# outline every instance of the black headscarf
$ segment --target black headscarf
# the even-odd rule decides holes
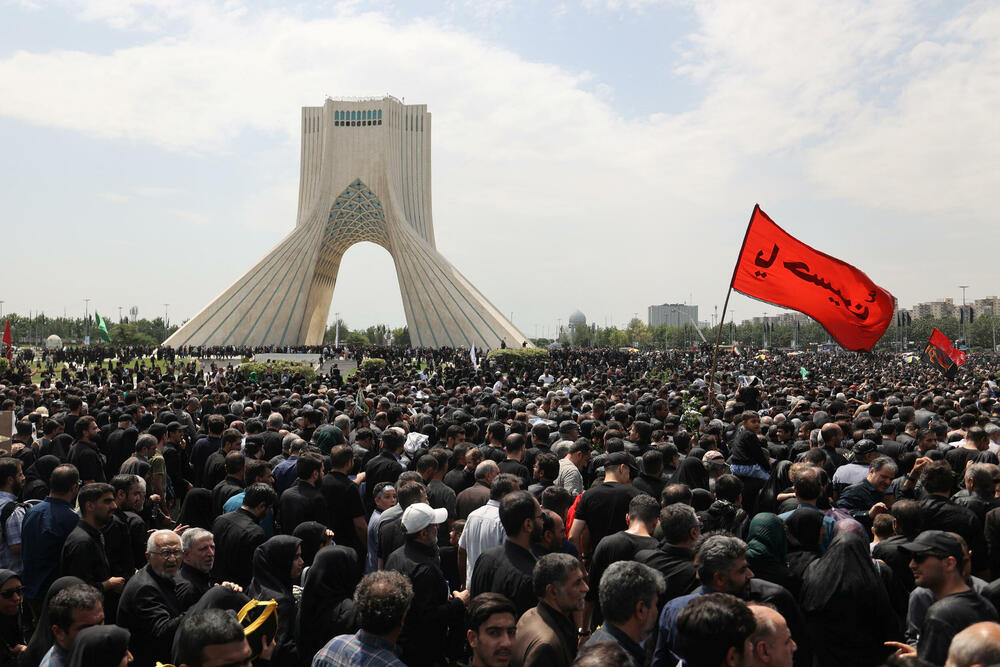
[[[192,488],[186,493],[178,518],[178,524],[210,530],[214,519],[211,504],[211,491],[201,488]]]
[[[834,539],[825,553],[808,567],[805,573],[802,590],[802,609],[807,612],[827,609],[831,602],[863,600],[879,593],[886,595],[882,582],[874,566],[868,545],[861,536],[851,533],[843,533]]]
[[[802,507],[792,512],[785,521],[789,537],[789,551],[806,551],[818,553],[820,548],[820,538],[824,516],[820,511],[807,507]]]
[[[831,667],[849,664],[864,667],[880,665],[889,652],[884,645],[885,641],[897,639],[900,635],[899,620],[892,606],[886,589],[871,557],[867,540],[854,532],[844,532],[834,539],[825,553],[810,564],[805,571],[800,597],[802,610],[817,642],[816,656],[820,667]]]
[[[715,500],[714,496],[709,490],[701,488],[694,488],[692,491],[692,506],[696,512],[700,512],[708,510]]]
[[[292,599],[292,589],[291,568],[297,550],[303,541],[297,537],[286,535],[277,535],[267,540],[256,548],[253,557],[253,578],[246,592],[252,599],[263,600],[275,599],[280,602],[283,598]]]
[[[306,566],[311,566],[317,553],[323,546],[326,541],[326,532],[327,528],[324,524],[314,521],[307,521],[299,524],[293,531],[293,536],[302,539],[302,557]]]
[[[26,644],[31,631],[30,618],[30,610],[22,604],[14,616],[0,616],[0,641],[4,646],[0,650],[11,649],[17,645]],[[0,588],[12,579],[22,580],[19,574],[9,569],[0,569]]]
[[[352,548],[341,546],[328,546],[317,552],[314,562],[305,579],[296,629],[301,656],[313,656],[329,638],[343,634],[353,634],[357,629],[357,622],[352,598],[354,589],[360,581],[362,574],[360,562],[356,551]]]
[[[51,440],[50,451],[44,453],[55,455],[60,461],[64,461],[68,460],[68,454],[74,442],[73,435],[66,433],[62,433]],[[46,483],[49,481],[46,477]]]
[[[25,483],[23,491],[23,499],[28,500],[34,499],[42,500],[49,494],[49,481],[53,470],[61,464],[59,458],[53,455],[47,455],[39,458],[25,470]]]
[[[672,483],[680,483],[688,485],[692,490],[697,489],[702,489],[709,490],[709,483],[708,474],[702,462],[699,458],[689,456],[680,460],[678,466],[677,470],[674,474]]]
[[[253,578],[246,592],[253,599],[264,601],[274,599],[278,604],[278,628],[275,639],[277,646],[272,660],[272,664],[291,665],[297,661],[297,655],[295,639],[296,611],[292,588],[294,583],[291,577],[291,570],[295,555],[302,542],[299,538],[287,535],[278,535],[267,540],[255,550],[253,558]]]
[[[81,585],[88,585],[83,580],[72,576],[65,576],[55,580],[45,594],[38,622],[25,651],[21,655],[20,667],[38,667],[45,654],[56,641],[51,629],[52,624],[49,614],[49,607],[51,599],[59,592],[72,586]]]
[[[69,667],[118,667],[128,650],[130,631],[115,625],[101,625],[83,629],[76,636],[69,659]]]

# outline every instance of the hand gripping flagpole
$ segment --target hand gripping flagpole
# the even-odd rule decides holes
[[[725,299],[722,314],[719,320],[715,345],[713,349],[713,354],[711,370],[709,380],[709,410],[714,413],[717,400],[715,394],[715,377],[717,366],[718,355],[722,332],[729,300],[733,289],[733,285],[739,265],[739,259],[742,255],[755,216],[760,205],[756,203],[748,223],[744,238],[739,251]]]

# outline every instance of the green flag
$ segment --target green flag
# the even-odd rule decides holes
[[[98,330],[102,339],[106,342],[111,342],[111,338],[106,325],[103,319],[95,309],[95,318],[98,324]]]
[[[809,371],[804,367],[800,367],[799,371],[802,377],[802,379],[806,379],[809,374]]]

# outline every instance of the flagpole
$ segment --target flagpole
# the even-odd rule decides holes
[[[724,303],[722,314],[718,324],[717,334],[715,346],[713,350],[713,356],[709,382],[709,410],[714,413],[715,391],[715,376],[717,365],[719,347],[721,340],[722,328],[725,318],[729,300],[733,289],[733,285],[739,265],[739,258],[742,256],[753,221],[760,206],[756,203],[745,232],[733,271]]]

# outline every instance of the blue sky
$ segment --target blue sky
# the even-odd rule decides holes
[[[10,244],[0,293],[5,310],[83,313],[84,297],[108,314],[135,305],[143,316],[190,317],[267,252],[296,222],[300,109],[332,97],[389,94],[427,105],[434,122],[433,199],[438,248],[528,335],[545,334],[578,307],[594,321],[622,324],[651,304],[674,301],[699,303],[703,320],[721,303],[747,220],[755,202],[791,234],[860,267],[903,303],[962,296],[958,284],[969,284],[969,299],[1000,293],[995,277],[995,193],[1000,190],[1000,9],[994,3],[886,2],[589,0],[581,3],[493,1],[299,3],[167,0],[0,1],[0,211]],[[348,251],[331,308],[351,326],[405,322],[392,263],[386,251],[365,243]],[[736,294],[729,305],[738,320],[775,310]]]

